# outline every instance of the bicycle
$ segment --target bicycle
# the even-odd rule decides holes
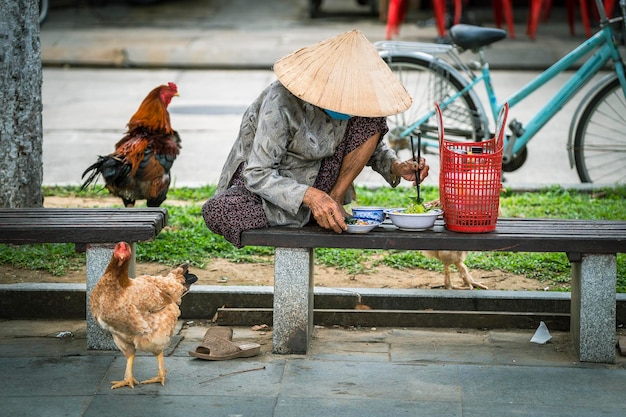
[[[436,153],[438,149],[437,128],[433,103],[437,102],[442,109],[447,138],[460,141],[478,141],[492,137],[489,120],[495,120],[506,102],[511,109],[556,76],[572,68],[575,63],[592,54],[571,76],[548,102],[524,125],[514,118],[508,125],[510,132],[506,135],[503,154],[503,171],[512,172],[523,165],[528,155],[526,145],[545,124],[597,74],[611,64],[612,72],[599,80],[581,101],[571,122],[567,147],[571,168],[575,166],[581,182],[612,184],[626,184],[626,75],[616,35],[620,34],[622,44],[626,34],[626,0],[620,0],[621,16],[611,19],[607,17],[601,0],[596,0],[600,21],[600,30],[502,102],[498,102],[492,82],[489,66],[484,54],[484,47],[507,37],[505,30],[467,25],[454,25],[449,32],[453,45],[392,41],[382,41],[375,44],[379,52],[415,99],[411,107],[406,112],[388,117],[389,128],[388,139],[390,146],[396,150],[408,148],[409,140],[420,132],[423,151]],[[477,74],[461,59],[459,53],[469,49],[478,56]],[[489,118],[475,90],[479,82],[484,85],[492,114]],[[613,25],[619,25],[622,30],[614,30]]]

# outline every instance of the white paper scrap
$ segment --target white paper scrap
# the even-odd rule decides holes
[[[535,333],[531,339],[530,342],[540,344],[544,344],[550,340],[552,338],[547,327],[543,321],[541,321],[540,324]]]

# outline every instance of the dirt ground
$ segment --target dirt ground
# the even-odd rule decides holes
[[[352,274],[333,268],[316,266],[314,276],[315,285],[320,287],[339,288],[395,288],[399,289],[416,288],[443,288],[443,275],[438,272],[419,269],[395,269],[384,266],[378,267],[374,272],[365,274]],[[273,265],[269,257],[267,263],[239,264],[220,259],[212,261],[205,269],[191,268],[191,271],[199,277],[198,285],[224,285],[269,286],[273,285]],[[63,276],[56,276],[40,271],[33,271],[0,265],[0,284],[25,283],[85,283],[85,268],[70,272]],[[502,290],[529,290],[537,291],[547,289],[547,284],[522,276],[495,271],[472,270],[471,273],[475,281],[483,282],[489,289]],[[139,263],[136,268],[137,274],[159,275],[166,274],[171,267],[155,263]],[[459,287],[463,285],[457,273],[453,271],[452,284]]]
[[[399,270],[385,266],[376,266],[373,272],[360,274],[350,274],[345,271],[316,265],[314,276],[315,285],[320,287],[339,288],[396,288],[400,289],[417,288],[443,288],[443,273],[415,268]],[[199,277],[198,285],[240,285],[269,286],[273,285],[273,264],[271,258],[267,258],[263,263],[234,263],[221,259],[212,260],[205,269],[191,268],[191,271]],[[549,289],[549,285],[523,276],[497,271],[469,270],[475,281],[482,282],[491,290],[528,290],[539,291]],[[64,276],[55,276],[39,271],[26,270],[0,265],[0,284],[40,282],[51,283],[85,283],[85,269],[70,272]],[[117,199],[97,199],[46,197],[44,204],[47,207],[85,207],[108,206],[119,204]],[[138,263],[136,270],[137,274],[159,275],[167,273],[170,267],[155,263]],[[452,267],[452,285],[459,287],[463,285],[456,269]],[[177,204],[177,202],[168,200],[168,204]]]

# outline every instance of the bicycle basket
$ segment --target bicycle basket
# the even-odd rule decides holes
[[[454,142],[445,140],[444,136],[440,133],[440,199],[443,207],[445,224],[448,230],[469,233],[483,233],[495,230],[498,216],[499,208],[502,172],[503,132],[508,108],[505,104],[498,121],[498,131],[492,139],[479,142]]]

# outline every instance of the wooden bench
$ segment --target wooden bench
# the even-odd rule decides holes
[[[162,208],[129,209],[119,208],[20,208],[17,209],[0,209],[0,243],[8,244],[73,243],[79,248],[86,248],[86,264],[87,304],[90,292],[104,272],[110,260],[114,244],[120,241],[125,241],[131,245],[133,253],[129,275],[135,277],[135,247],[137,242],[153,240],[167,224],[167,210]],[[87,313],[87,343],[89,349],[116,349],[109,334],[100,328]]]
[[[615,362],[616,290],[616,253],[626,253],[626,221],[531,219],[499,219],[495,232],[481,234],[467,234],[448,231],[441,220],[437,221],[433,229],[422,232],[404,232],[387,223],[367,234],[338,234],[313,226],[298,228],[276,227],[246,231],[242,235],[242,243],[246,245],[275,247],[275,266],[273,316],[273,352],[278,353],[307,353],[313,326],[313,289],[314,247],[401,250],[446,250],[536,252],[565,252],[572,265],[570,330],[573,343],[581,361],[611,363]]]

